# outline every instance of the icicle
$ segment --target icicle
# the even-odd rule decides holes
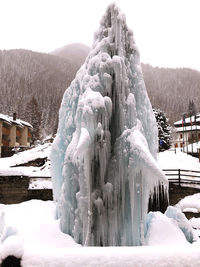
[[[84,64],[77,74],[75,79],[64,95],[60,110],[58,132],[51,152],[54,197],[60,219],[62,231],[72,235],[76,241],[86,246],[92,245],[99,246],[117,246],[144,245],[144,231],[145,217],[152,202],[157,209],[162,201],[166,202],[167,196],[162,192],[167,190],[167,181],[158,167],[155,159],[157,150],[157,126],[150,102],[148,98],[142,75],[139,59],[139,54],[134,42],[132,33],[126,25],[125,17],[113,3],[108,8],[95,37],[93,48]]]

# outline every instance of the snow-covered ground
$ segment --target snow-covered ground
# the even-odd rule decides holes
[[[158,158],[157,156],[158,163],[161,169],[176,169],[193,170],[200,171],[200,164],[199,159],[186,154],[187,153],[183,153],[180,149],[176,149],[176,154],[174,148],[173,150],[169,150],[162,152],[158,153]]]
[[[157,212],[151,227],[151,233],[149,236],[149,246],[137,247],[82,247],[74,242],[71,237],[62,233],[59,229],[59,221],[55,219],[55,207],[52,201],[31,200],[20,204],[8,205],[0,205],[0,238],[3,243],[0,246],[0,260],[11,254],[22,258],[22,266],[29,267],[33,266],[37,267],[50,266],[56,266],[60,267],[71,266],[122,266],[154,266],[155,264],[158,266],[200,266],[200,243],[198,242],[191,244],[187,242],[183,234],[174,222],[162,214]]]
[[[51,143],[45,143],[47,144],[35,146],[37,147],[30,149],[29,149],[25,151],[14,154],[12,157],[0,158],[0,175],[20,175],[38,177],[49,177],[50,175],[50,162],[48,159],[44,166],[40,167],[28,166],[19,166],[19,165],[28,163],[28,162],[41,158],[46,158],[46,156],[49,160],[49,156],[51,149]]]
[[[83,247],[78,244],[68,235],[62,233],[59,229],[59,220],[55,220],[55,204],[51,201],[32,200],[18,204],[8,205],[0,204],[0,261],[8,255],[14,255],[22,258],[22,266],[29,267],[56,266],[60,267],[71,266],[122,266],[156,266],[200,266],[200,242],[189,243],[175,221],[158,212],[154,213],[154,215],[148,235],[145,240],[146,245],[142,247]],[[0,159],[0,173],[9,173],[20,169],[23,174],[28,173],[34,176],[40,172],[41,178],[49,174],[49,166],[42,170],[36,167],[9,167],[29,161],[41,156],[48,155],[51,145],[47,144],[21,153],[10,158]],[[200,170],[200,163],[197,159],[187,155],[179,150],[175,153],[174,151],[166,151],[158,154],[158,161],[160,168],[164,169],[171,168],[180,168],[196,170]],[[199,212],[200,208],[199,204],[200,194],[186,197],[178,203],[177,207],[182,211],[186,210]],[[196,229],[196,233],[199,234],[200,222],[200,218],[192,218],[189,222],[192,227]]]
[[[0,158],[0,176],[26,176],[31,177],[30,180],[29,185],[29,189],[51,189],[52,187],[51,177],[50,170],[50,161],[49,157],[51,149],[52,144],[51,143],[47,143],[45,144],[36,146],[35,148],[29,149],[25,151],[16,153],[12,157]],[[38,159],[45,159],[43,158],[47,158],[43,166],[37,167],[39,166],[19,166]]]

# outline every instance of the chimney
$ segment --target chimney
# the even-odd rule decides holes
[[[15,111],[13,114],[13,121],[16,121],[17,117],[17,113]]]

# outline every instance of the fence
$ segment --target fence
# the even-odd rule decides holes
[[[181,184],[188,184],[192,185],[192,184],[196,185],[200,185],[200,171],[189,170],[177,169],[163,169],[163,171],[167,177],[169,181],[169,183],[178,183],[179,186],[181,186]]]

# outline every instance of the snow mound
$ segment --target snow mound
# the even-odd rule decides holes
[[[176,206],[178,208],[182,211],[187,211],[194,212],[195,210],[195,213],[200,212],[200,193],[196,193],[198,194],[195,194],[187,196],[179,201]]]
[[[160,212],[150,212],[147,216],[147,221],[146,219],[147,226],[145,240],[146,244],[151,246],[155,246],[159,245],[164,246],[183,245],[188,243],[189,244],[186,239],[184,234],[176,223],[171,219],[162,213]]]

